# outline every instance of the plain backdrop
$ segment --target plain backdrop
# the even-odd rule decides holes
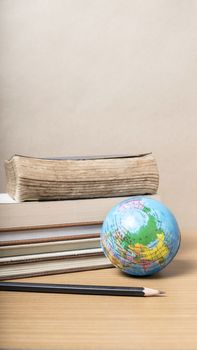
[[[197,0],[152,0],[146,1],[132,0],[0,0],[0,89],[1,99],[0,108],[1,122],[0,157],[1,193],[6,191],[5,183],[4,160],[10,158],[14,153],[37,156],[89,155],[135,153],[152,151],[157,159],[160,173],[160,192],[163,200],[174,212],[183,231],[196,228],[197,160],[197,143],[196,138],[197,114]]]

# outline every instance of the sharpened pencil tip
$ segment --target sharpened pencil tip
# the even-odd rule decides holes
[[[166,292],[164,291],[159,290],[159,294],[166,294]]]
[[[150,296],[163,295],[166,293],[162,291],[149,288],[144,288],[145,297],[146,296]]]

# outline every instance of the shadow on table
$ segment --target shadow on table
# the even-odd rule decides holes
[[[169,266],[168,266],[160,272],[159,273],[149,277],[152,279],[155,279],[167,277],[173,277],[186,275],[196,270],[196,263],[193,261],[189,261],[185,259],[184,260],[178,259],[177,259],[172,262],[171,262]]]
[[[162,279],[166,277],[171,277],[187,275],[188,274],[195,271],[197,268],[195,261],[189,261],[185,259],[184,260],[178,259],[177,259],[172,262],[165,268],[159,272],[151,276],[130,276],[133,278],[137,278],[137,279],[141,278],[150,279]],[[118,273],[123,274],[128,276],[128,275],[120,271],[118,271]]]

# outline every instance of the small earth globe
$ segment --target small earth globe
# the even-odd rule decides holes
[[[166,206],[157,200],[143,196],[135,196],[121,202],[111,209],[104,221],[101,234],[101,245],[105,254],[113,264],[124,272],[131,275],[140,276],[151,275],[159,271],[169,264],[176,254],[179,248],[180,242],[180,233],[178,225],[174,216]]]

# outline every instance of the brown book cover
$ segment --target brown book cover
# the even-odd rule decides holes
[[[90,249],[82,249],[69,251],[51,252],[47,253],[23,255],[19,256],[4,257],[0,257],[0,267],[4,266],[5,265],[11,265],[25,263],[29,263],[43,261],[59,260],[64,259],[69,259],[73,258],[76,259],[84,257],[88,257],[95,256],[104,255],[102,249],[100,248],[92,248]]]
[[[28,277],[37,276],[56,274],[81,271],[98,269],[107,268],[111,268],[114,266],[110,262],[104,255],[99,255],[101,256],[96,256],[88,257],[65,259],[49,261],[44,261],[27,263],[8,265],[1,266],[0,273],[0,280]]]
[[[6,257],[21,256],[27,255],[47,253],[62,252],[62,251],[67,252],[79,250],[89,249],[96,248],[100,248],[100,237],[95,238],[75,239],[70,240],[58,241],[39,242],[35,243],[21,244],[20,243],[16,244],[4,245],[0,246],[0,258]]]
[[[0,232],[0,247],[18,245],[22,244],[28,246],[26,245],[37,244],[57,244],[63,241],[68,242],[68,243],[76,240],[80,241],[88,239],[97,239],[100,235],[102,225],[84,225],[82,226],[68,226],[64,227],[44,228],[40,229],[35,227],[34,229],[3,231]]]
[[[34,229],[65,227],[69,226],[92,225],[102,224],[103,221],[109,210],[115,205],[124,200],[130,197],[112,197],[110,198],[100,198],[90,199],[72,200],[56,201],[9,203],[0,203],[0,232],[7,231]],[[158,198],[157,194],[154,198]]]

